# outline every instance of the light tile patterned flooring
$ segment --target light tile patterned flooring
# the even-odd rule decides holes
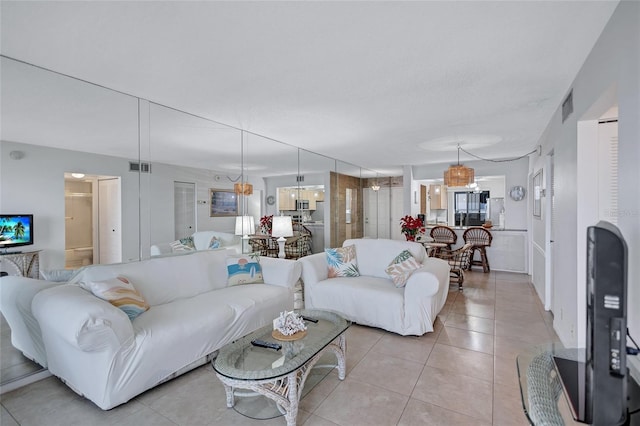
[[[528,425],[521,407],[515,359],[523,348],[557,339],[551,327],[551,316],[544,311],[526,275],[498,272],[484,273],[474,271],[467,273],[464,292],[457,292],[457,286],[451,286],[446,305],[436,321],[436,331],[420,337],[403,337],[377,329],[354,325],[348,330],[347,377],[341,383],[334,371],[302,400],[297,424],[309,426],[400,425]],[[4,426],[19,425],[238,425],[280,426],[286,424],[283,418],[261,421],[248,419],[225,407],[224,391],[210,365],[205,365],[139,396],[128,403],[108,411],[103,411],[71,391],[56,378],[51,377],[1,396],[0,424]]]

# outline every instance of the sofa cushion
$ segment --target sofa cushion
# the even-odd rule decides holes
[[[264,281],[258,255],[250,254],[252,255],[244,255],[232,256],[227,259],[228,283],[229,286],[244,284],[250,284],[263,283]]]
[[[422,263],[426,257],[426,251],[422,244],[413,242],[385,239],[350,239],[344,241],[343,246],[354,245],[358,260],[358,268],[361,275],[390,279],[385,270],[394,258],[402,251],[406,249],[411,253],[418,263]]]
[[[193,234],[193,239],[196,250],[205,250],[209,249],[212,241],[212,238],[215,237],[220,241],[220,247],[228,247],[237,245],[241,243],[241,238],[231,233],[222,232],[218,231],[198,231]]]
[[[107,265],[92,265],[84,268],[71,282],[77,282],[87,289],[86,283],[114,278],[120,275],[125,276],[135,284],[136,288],[151,306],[167,303],[177,299],[195,296],[204,292],[227,287],[227,274],[226,261],[228,253],[226,249],[195,251],[184,254],[165,257],[154,257],[146,260],[126,263]]]
[[[421,264],[417,262],[411,253],[407,250],[403,250],[391,263],[386,269],[386,273],[391,277],[396,287],[404,287],[406,282],[413,272],[421,267]]]
[[[102,281],[91,281],[87,283],[88,289],[97,297],[101,299],[106,300],[126,313],[130,320],[132,321],[141,314],[149,309],[149,305],[128,279],[122,276]]]
[[[387,329],[402,329],[404,314],[404,288],[397,288],[391,284],[389,278],[377,278],[369,276],[360,276],[358,277],[341,277],[325,280],[318,284],[313,286],[313,291],[311,295],[313,309],[321,309],[337,312],[348,320],[367,325]]]
[[[341,248],[331,248],[325,249],[328,267],[328,278],[343,277],[356,277],[360,275],[357,262],[355,247],[352,245],[350,246],[345,246]]]

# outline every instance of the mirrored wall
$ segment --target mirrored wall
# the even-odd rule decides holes
[[[376,235],[366,235],[365,224],[383,216],[377,212],[365,221],[365,191],[370,191],[367,181],[378,176],[375,172],[332,158],[277,141],[182,111],[7,58],[1,57],[2,123],[0,142],[0,207],[1,213],[34,214],[34,245],[23,249],[40,251],[40,271],[58,271],[98,263],[126,262],[149,258],[154,247],[187,237],[197,231],[212,230],[236,234],[236,217],[252,216],[254,227],[238,231],[241,235],[253,234],[262,216],[285,214],[304,224],[313,235],[313,253],[341,245],[345,239],[367,236],[389,236],[390,232],[379,232],[376,224]],[[19,273],[0,260],[0,269],[11,275]],[[2,333],[3,348],[9,336]],[[15,379],[3,373],[3,381]]]

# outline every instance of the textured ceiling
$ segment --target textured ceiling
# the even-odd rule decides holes
[[[381,172],[396,172],[405,164],[415,165],[456,160],[456,143],[478,155],[491,158],[521,155],[532,150],[616,6],[615,1],[453,2],[61,2],[1,2],[1,50],[4,55],[166,105]]]

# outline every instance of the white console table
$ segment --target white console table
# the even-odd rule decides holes
[[[33,251],[14,253],[0,253],[0,261],[13,265],[17,269],[21,276],[38,279],[39,277],[39,253],[41,250]]]

